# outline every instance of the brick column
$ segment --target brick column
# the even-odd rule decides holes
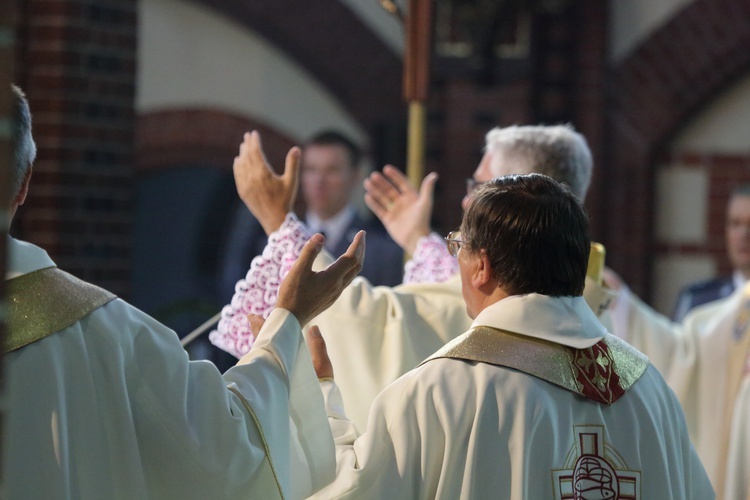
[[[20,83],[29,97],[33,117],[34,135],[39,149],[28,202],[20,212],[16,234],[47,249],[60,267],[82,278],[110,289],[115,293],[128,295],[130,273],[134,134],[134,100],[136,57],[136,2],[129,0],[110,0],[106,2],[63,0],[26,0],[22,14],[22,42]]]

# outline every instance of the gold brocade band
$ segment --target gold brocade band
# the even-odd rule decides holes
[[[79,279],[54,267],[48,267],[6,281],[6,300],[8,311],[8,333],[1,352],[7,353],[42,339],[52,334],[72,325],[96,309],[116,298],[114,294]]]
[[[577,376],[578,371],[574,365],[575,349],[544,340],[485,326],[479,326],[454,339],[422,363],[439,358],[450,358],[481,362],[515,369],[554,384],[586,397]],[[628,390],[645,371],[649,363],[648,358],[641,353],[613,335],[608,335],[603,338],[614,364],[613,369],[619,377],[619,386],[624,390]]]

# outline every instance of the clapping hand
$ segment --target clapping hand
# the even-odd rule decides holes
[[[283,281],[280,288],[276,306],[286,309],[295,315],[301,325],[307,324],[310,320],[329,307],[356,276],[361,269],[365,254],[365,231],[359,231],[347,251],[333,263],[321,271],[317,272],[312,271],[312,264],[318,254],[322,249],[325,238],[320,234],[315,234],[304,246],[299,257]]]
[[[285,169],[282,175],[277,175],[268,162],[263,151],[260,135],[257,131],[244,134],[244,140],[241,144],[239,154],[234,160],[233,169],[237,192],[244,203],[258,220],[266,233],[270,234],[278,229],[283,223],[287,213],[291,211],[295,201],[298,185],[299,160],[301,152],[298,147],[291,148],[286,157]]]
[[[364,185],[366,191],[365,202],[381,221],[393,240],[407,252],[413,254],[420,238],[430,234],[430,220],[433,204],[433,195],[437,174],[433,172],[424,179],[418,192],[401,172],[390,164],[383,168],[383,173],[374,172],[365,180]]]

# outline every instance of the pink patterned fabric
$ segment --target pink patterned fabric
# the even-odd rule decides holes
[[[312,235],[307,228],[293,213],[289,213],[281,227],[269,236],[269,241],[262,254],[254,258],[245,278],[237,282],[231,303],[222,309],[222,315],[217,328],[209,334],[209,340],[217,347],[239,358],[249,351],[255,339],[249,325],[248,314],[255,314],[267,318],[276,303],[281,282],[289,272],[293,264],[299,256],[304,245]]]
[[[432,233],[426,237],[420,238],[413,256],[405,265],[404,283],[438,283],[445,282],[458,272],[458,261],[448,251],[444,239],[436,233]]]

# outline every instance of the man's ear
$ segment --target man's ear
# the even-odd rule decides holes
[[[493,290],[496,286],[493,277],[492,269],[486,252],[482,249],[475,258],[475,267],[473,271],[472,278],[473,284],[477,289],[481,289],[491,283]]]
[[[23,205],[28,194],[29,186],[32,173],[32,166],[30,165],[27,171],[23,180],[21,188],[13,200],[13,203],[17,205]]]

